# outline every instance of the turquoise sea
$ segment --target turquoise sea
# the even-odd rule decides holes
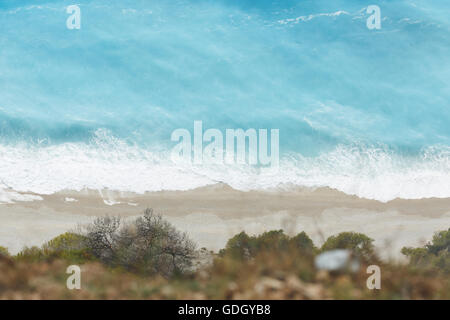
[[[396,198],[450,197],[450,2],[442,0],[335,0],[260,1],[248,0],[81,0],[73,1],[29,0],[0,0],[0,188],[48,194],[64,189],[103,188],[126,191],[184,190],[221,182],[241,190],[326,186],[362,197],[386,201]],[[172,163],[168,154],[173,146],[170,135],[177,127],[192,130],[194,120],[201,120],[205,128],[280,129],[280,170],[270,174],[255,166],[179,165]],[[378,5],[381,11],[381,29],[369,30],[366,25],[368,5]],[[81,11],[81,29],[67,29],[67,6],[77,4]]]

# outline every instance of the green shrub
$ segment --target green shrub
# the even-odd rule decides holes
[[[352,251],[357,255],[365,260],[369,260],[374,258],[375,254],[373,243],[374,240],[365,235],[361,233],[351,232],[343,232],[336,235],[330,236],[321,247],[321,252],[325,251],[337,249],[348,249]]]
[[[57,259],[62,259],[70,263],[81,264],[94,259],[89,249],[84,245],[84,237],[78,234],[68,232],[54,238],[46,243],[40,248],[36,246],[30,247],[26,247],[14,257],[15,259],[20,261],[33,262],[49,261]]]
[[[427,243],[424,247],[418,248],[404,247],[400,252],[409,258],[410,265],[417,268],[427,268],[446,273],[450,273],[450,228],[446,231],[441,231],[435,233],[431,242]]]
[[[225,248],[219,251],[219,255],[222,256],[228,255],[234,258],[251,258],[251,253],[254,249],[253,250],[254,242],[254,237],[248,236],[245,232],[241,232],[228,240]]]
[[[35,262],[40,262],[45,261],[49,259],[49,257],[45,255],[42,249],[36,246],[31,246],[33,247],[26,247],[21,251],[14,257],[16,260],[30,263]]]
[[[48,242],[41,247],[43,251],[45,256],[64,259],[65,260],[72,263],[84,263],[87,261],[93,260],[93,256],[90,249],[86,245],[86,238],[82,235],[70,232],[67,232],[63,234],[56,237]]]
[[[308,253],[312,254],[316,249],[312,240],[305,232],[301,232],[294,237],[290,239],[290,242],[293,247],[304,253]]]
[[[435,233],[431,242],[425,246],[429,253],[434,254],[438,254],[444,251],[449,251],[450,249],[450,227],[447,231],[443,231],[437,232]]]
[[[9,257],[10,255],[8,249],[4,247],[0,246],[0,255],[6,256]]]
[[[314,245],[312,241],[304,231],[292,238],[284,234],[283,230],[273,230],[271,231],[265,232],[257,236],[249,236],[244,232],[242,232],[229,239],[224,249],[220,250],[219,255],[224,256],[226,255],[238,259],[247,259],[252,258],[263,252],[278,251],[287,251],[292,249],[305,254],[312,254],[314,249]]]

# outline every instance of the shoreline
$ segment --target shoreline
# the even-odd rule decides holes
[[[227,240],[238,232],[245,231],[250,234],[256,234],[275,229],[283,229],[288,233],[293,234],[303,231],[309,234],[316,244],[320,245],[325,237],[345,231],[362,232],[375,239],[375,244],[385,258],[400,258],[400,247],[421,245],[432,237],[433,232],[450,228],[450,198],[434,198],[414,200],[396,199],[385,203],[349,195],[329,188],[256,191],[238,191],[222,183],[187,191],[169,191],[149,192],[142,194],[104,190],[61,191],[50,195],[20,194],[41,197],[42,200],[16,202],[11,204],[0,204],[0,245],[7,246],[14,254],[24,246],[39,245],[55,236],[74,228],[79,224],[87,223],[97,216],[112,215],[126,218],[139,215],[147,208],[152,208],[197,242],[199,247],[205,247],[212,250],[223,248]]]

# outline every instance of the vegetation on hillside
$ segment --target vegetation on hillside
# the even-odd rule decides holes
[[[411,266],[417,269],[429,269],[438,272],[450,273],[450,228],[446,231],[442,231],[435,233],[431,242],[427,243],[424,247],[418,248],[404,247],[401,252],[408,257],[409,257]]]
[[[251,259],[263,252],[270,252],[275,251],[279,252],[296,251],[306,255],[312,255],[316,249],[313,242],[305,232],[300,233],[294,237],[290,237],[284,234],[283,230],[275,230],[271,231],[265,232],[263,234],[255,236],[250,236],[243,232],[240,233],[229,239],[224,249],[220,250],[219,255],[223,257],[228,256],[237,259]]]
[[[0,257],[1,255],[5,256],[9,256],[10,255],[8,249],[4,247],[0,246]]]
[[[196,250],[195,245],[189,238],[151,210],[146,210],[143,216],[129,222],[109,217],[100,218],[76,231],[60,235],[40,247],[25,248],[18,255],[10,256],[5,247],[0,247],[0,299],[240,299],[450,299],[449,259],[450,230],[436,233],[431,242],[420,248],[403,248],[401,252],[409,258],[409,264],[399,264],[384,262],[377,257],[372,239],[361,233],[345,232],[329,237],[321,247],[317,247],[306,233],[302,232],[294,236],[287,235],[281,230],[275,230],[252,236],[242,232],[229,239],[225,247],[217,255],[204,249]],[[348,249],[360,262],[360,268],[356,271],[342,270],[335,273],[318,269],[315,262],[317,256],[336,249]],[[66,286],[66,268],[73,264],[80,265],[82,270],[82,290],[69,290]],[[381,268],[381,290],[369,290],[366,285],[367,277],[367,265],[376,264]]]

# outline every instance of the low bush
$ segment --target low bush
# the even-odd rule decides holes
[[[252,258],[262,252],[275,251],[281,251],[296,250],[304,254],[311,255],[315,249],[313,242],[304,231],[293,237],[289,237],[281,230],[272,230],[257,236],[250,236],[243,232],[240,233],[229,239],[224,249],[219,252],[219,256],[228,256],[237,259],[247,259]]]
[[[182,274],[188,271],[191,266],[196,246],[185,233],[180,232],[159,215],[154,214],[151,209],[147,209],[142,216],[129,223],[125,223],[119,218],[104,217],[96,219],[92,224],[85,226],[83,235],[85,247],[89,250],[96,259],[109,266],[147,275],[158,274],[167,277]]]
[[[320,249],[322,252],[337,249],[347,249],[352,251],[356,255],[365,261],[372,261],[376,259],[375,250],[373,244],[374,240],[365,235],[361,233],[349,232],[342,232],[337,235],[331,236],[327,239]]]
[[[446,273],[450,273],[450,228],[446,231],[436,232],[431,241],[423,247],[419,248],[404,247],[400,252],[409,258],[410,265],[417,268],[424,268]]]
[[[0,255],[6,256],[9,257],[10,255],[8,249],[4,247],[0,246]]]

